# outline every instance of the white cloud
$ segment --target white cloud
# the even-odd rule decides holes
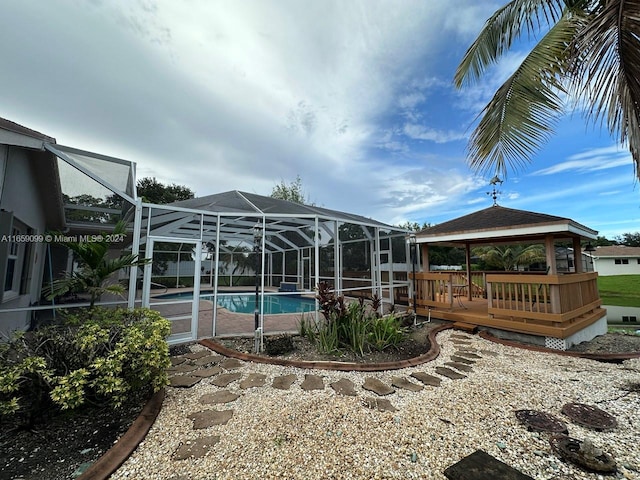
[[[439,131],[423,125],[406,123],[403,128],[403,133],[410,138],[418,140],[425,140],[432,141],[436,143],[445,143],[455,141],[463,140],[467,138],[467,136],[464,132],[448,131]]]
[[[612,147],[598,148],[593,149],[569,156],[568,160],[557,163],[549,167],[532,172],[531,175],[553,175],[570,171],[585,172],[595,172],[614,168],[622,166],[627,166],[632,163],[631,156],[628,151],[621,151],[617,146],[610,146]]]

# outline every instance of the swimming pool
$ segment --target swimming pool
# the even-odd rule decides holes
[[[264,300],[264,314],[302,313],[315,311],[316,307],[315,300],[308,298],[296,296],[270,295],[266,294]],[[243,292],[238,292],[230,294],[226,293],[222,294],[218,294],[217,301],[219,306],[235,313],[254,313],[255,305],[255,293]],[[193,298],[193,292],[180,292],[178,293],[168,294],[156,296],[155,298],[170,299],[183,299],[185,300]],[[209,291],[201,293],[200,298],[206,300],[213,301],[213,293]]]

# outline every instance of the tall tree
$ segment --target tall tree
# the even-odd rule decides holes
[[[310,204],[308,198],[304,192],[301,179],[299,175],[296,175],[296,180],[288,184],[283,180],[272,189],[271,197],[274,198],[288,201],[300,204]]]
[[[623,145],[627,145],[633,158],[635,174],[640,174],[640,2],[619,0],[512,0],[493,14],[466,53],[455,74],[454,81],[458,88],[480,79],[491,64],[496,63],[524,34],[530,38],[544,33],[516,70],[497,91],[480,115],[480,120],[469,141],[468,150],[470,167],[483,172],[493,169],[496,174],[505,175],[509,167],[515,169],[530,161],[533,155],[549,138],[557,121],[570,108],[584,108],[586,120],[594,124],[605,123],[611,134]],[[573,102],[564,102],[565,96]]]
[[[155,177],[145,177],[137,181],[137,195],[142,198],[145,202],[156,204],[166,204],[189,199],[194,198],[195,192],[185,186],[175,184],[167,185],[157,181]]]
[[[633,233],[625,233],[621,236],[617,236],[616,239],[617,243],[621,245],[633,247],[640,247],[640,232]]]

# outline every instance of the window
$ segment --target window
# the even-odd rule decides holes
[[[6,262],[6,267],[3,288],[4,293],[2,297],[3,301],[12,299],[24,292],[22,283],[23,277],[23,268],[25,263],[26,245],[24,242],[16,241],[18,236],[24,236],[27,231],[26,227],[14,218],[11,233],[11,241],[8,246]]]
[[[629,264],[629,260],[627,259],[615,259],[615,264],[618,265],[622,264],[626,265]]]
[[[622,316],[622,319],[623,323],[637,323],[637,317],[635,316]]]

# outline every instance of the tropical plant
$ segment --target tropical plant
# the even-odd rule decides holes
[[[63,277],[52,282],[45,289],[47,299],[52,299],[70,292],[87,292],[90,296],[90,308],[94,307],[95,302],[100,299],[101,295],[107,292],[118,295],[124,295],[125,288],[118,282],[107,284],[111,276],[122,269],[144,265],[150,261],[149,259],[139,259],[138,255],[128,254],[123,254],[116,258],[109,258],[110,245],[125,237],[125,223],[121,221],[116,224],[112,233],[104,233],[93,236],[87,241],[72,241],[61,243],[74,253],[76,259],[80,264],[80,270],[72,272],[65,272]],[[54,232],[54,237],[64,235],[58,232]]]
[[[493,167],[497,175],[506,175],[508,166],[515,169],[531,159],[553,132],[555,124],[569,108],[582,108],[587,121],[595,124],[606,123],[608,130],[622,144],[627,144],[633,158],[636,176],[640,174],[640,34],[640,3],[620,0],[511,0],[492,15],[464,56],[455,74],[454,81],[458,88],[479,80],[490,66],[511,49],[523,35],[531,37],[544,33],[515,71],[498,90],[480,114],[480,121],[470,137],[468,150],[471,167],[483,172]],[[574,101],[566,102],[565,97]]]
[[[519,244],[515,245],[509,245],[485,247],[480,247],[473,249],[473,254],[481,258],[488,266],[508,271],[517,270],[519,267],[528,266],[534,263],[543,262],[546,260],[544,248],[539,245],[528,245]]]

